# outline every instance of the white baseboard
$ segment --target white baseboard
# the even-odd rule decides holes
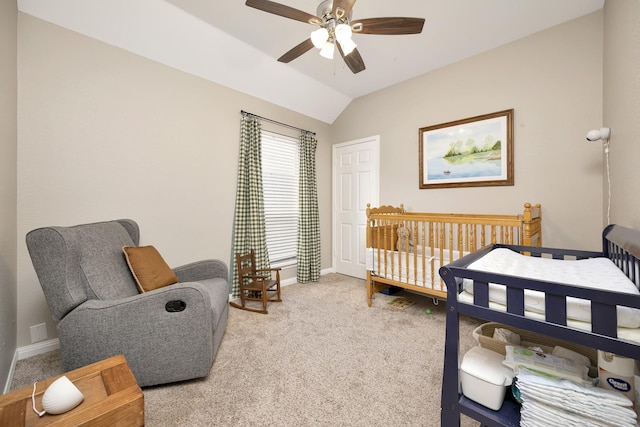
[[[3,392],[1,393],[5,394],[9,392],[11,388],[12,380],[15,369],[15,367],[17,360],[17,351],[15,351],[14,354],[10,367],[5,385],[4,384]]]
[[[6,383],[5,384],[3,394],[10,391],[14,372],[17,361],[41,354],[56,350],[60,348],[59,339],[56,338],[20,347],[15,350],[13,360],[12,360]]]
[[[39,342],[22,347],[16,348],[16,354],[15,361],[25,359],[30,357],[59,349],[60,347],[59,339],[57,338]]]
[[[297,281],[295,277],[287,279],[281,281],[281,285],[282,287],[290,285],[297,283]]]
[[[293,284],[298,283],[296,277],[294,277],[284,280],[281,281],[281,286],[285,286]],[[327,269],[321,270],[320,275],[324,275],[329,274],[334,272],[334,268],[329,268]]]

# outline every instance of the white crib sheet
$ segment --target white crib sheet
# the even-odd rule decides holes
[[[526,256],[505,248],[499,248],[492,251],[468,266],[470,269],[529,278],[538,280],[551,281],[576,286],[635,294],[639,294],[638,289],[610,259],[602,257],[579,260],[560,260]],[[567,315],[568,319],[587,323],[589,330],[591,319],[590,302],[586,300],[567,297]],[[618,326],[622,328],[640,328],[640,310],[619,306],[617,310]],[[525,290],[525,310],[534,313],[544,315],[544,294],[537,291]],[[489,287],[489,301],[502,305],[506,305],[506,291],[505,286],[491,283]],[[463,283],[464,289],[468,294],[473,295],[473,286],[471,280],[465,279]]]

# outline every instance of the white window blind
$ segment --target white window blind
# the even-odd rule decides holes
[[[262,150],[262,165],[265,217],[267,246],[271,264],[281,264],[294,263],[296,256],[298,204],[298,143],[297,139],[262,130],[261,134]]]

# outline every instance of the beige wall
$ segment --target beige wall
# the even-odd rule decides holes
[[[1,394],[9,372],[16,345],[16,191],[17,113],[17,71],[16,64],[17,60],[16,41],[17,11],[16,2],[11,0],[0,0],[0,71],[0,392]]]
[[[335,143],[375,135],[381,135],[381,204],[403,204],[411,211],[517,213],[525,202],[541,203],[543,207],[543,241],[544,245],[598,249],[602,223],[602,173],[601,146],[585,142],[585,132],[601,125],[602,97],[603,13],[595,13],[528,37],[491,51],[429,73],[354,101],[332,126]],[[514,108],[514,146],[515,186],[444,189],[418,189],[418,128],[503,110]]]
[[[605,21],[604,52],[604,112],[603,125],[612,128],[609,159],[611,188],[611,221],[640,230],[640,197],[638,197],[638,184],[640,180],[640,168],[638,164],[640,157],[640,2],[636,0],[616,0],[606,2],[604,12]],[[604,184],[605,192],[603,205],[606,213],[608,202],[607,192],[608,184],[605,173]]]
[[[331,266],[331,145],[374,135],[382,136],[381,203],[405,203],[410,210],[485,212],[518,212],[525,201],[543,203],[545,245],[599,248],[599,231],[606,220],[603,209],[605,172],[601,145],[584,141],[586,131],[604,124],[613,128],[611,155],[613,199],[612,220],[638,227],[638,202],[631,183],[638,173],[633,163],[637,155],[639,81],[638,73],[638,3],[634,0],[615,0],[598,12],[354,101],[331,127],[290,111],[185,74],[22,14],[18,14],[19,117],[18,212],[17,238],[18,244],[18,346],[30,344],[28,326],[47,321],[51,338],[55,331],[24,246],[24,234],[32,228],[52,224],[67,224],[129,216],[141,222],[143,243],[155,244],[172,265],[206,257],[229,259],[240,109],[319,132],[318,168],[321,212],[323,269]],[[418,128],[509,108],[515,108],[515,187],[418,190]],[[3,165],[10,169],[16,146],[2,140]],[[11,18],[13,6],[7,15],[0,9],[1,27]],[[0,87],[12,82],[0,73]],[[8,108],[4,97],[0,108]],[[2,194],[4,203],[12,199]]]
[[[229,264],[239,141],[240,109],[316,132],[318,140],[317,160],[323,269],[331,268],[331,142],[328,135],[329,125],[171,68],[20,13],[18,23],[19,78],[18,231],[19,240],[18,253],[18,346],[30,345],[29,326],[47,321],[50,337],[55,336],[55,329],[24,244],[24,235],[33,228],[49,225],[65,225],[127,217],[137,220],[141,228],[141,244],[154,244],[170,265],[174,266],[204,258],[221,258]]]

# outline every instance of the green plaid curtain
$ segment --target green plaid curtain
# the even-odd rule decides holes
[[[239,287],[235,254],[249,252],[250,248],[255,250],[256,264],[257,269],[269,267],[269,259],[266,242],[264,207],[262,179],[261,154],[261,125],[259,120],[251,115],[243,114],[241,122],[241,131],[236,200],[233,236],[232,259],[230,264],[232,273],[232,297],[239,297]]]
[[[320,235],[317,190],[315,156],[317,141],[314,135],[303,131],[300,137],[299,156],[299,208],[297,250],[297,282],[302,283],[319,280],[321,263],[320,252]]]

